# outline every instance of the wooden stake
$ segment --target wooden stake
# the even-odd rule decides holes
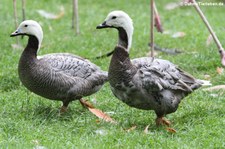
[[[74,29],[76,26],[76,34],[79,34],[80,32],[79,27],[79,23],[78,8],[78,0],[73,0],[73,8],[72,23],[72,28]]]
[[[26,19],[25,14],[25,0],[22,0],[22,13],[23,21]]]
[[[150,23],[151,24],[150,27],[151,28],[150,31],[150,36],[151,50],[151,57],[154,57],[154,0],[151,0],[150,3],[151,18]]]
[[[212,36],[219,50],[219,52],[223,50],[224,50],[221,44],[212,28],[206,18],[198,5],[195,0],[191,0],[191,2],[192,2],[194,7],[197,11],[200,16],[204,22]]]
[[[13,0],[13,4],[14,14],[14,19],[15,27],[17,30],[18,24],[17,14],[16,5],[16,0]],[[19,43],[19,39],[20,38],[16,37],[17,42],[17,46]]]

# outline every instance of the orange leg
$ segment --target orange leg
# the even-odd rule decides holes
[[[60,110],[60,114],[62,114],[66,112],[67,112],[67,107],[63,105]]]
[[[62,114],[66,112],[67,112],[67,108],[69,104],[69,102],[67,101],[63,101],[63,104],[60,110],[60,114]]]
[[[171,122],[170,121],[165,119],[162,117],[157,117],[155,121],[156,121],[156,124],[157,126],[162,125],[170,126]]]

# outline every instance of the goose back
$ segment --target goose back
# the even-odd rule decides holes
[[[175,111],[182,98],[201,86],[201,82],[195,79],[195,78],[179,69],[173,64],[166,60],[163,60],[150,57],[146,57],[138,58],[130,60],[128,52],[122,47],[117,46],[113,54],[110,65],[109,70],[109,80],[113,94],[118,98],[130,106],[136,108],[148,110],[152,109],[159,112],[156,113],[162,113],[167,114]]]

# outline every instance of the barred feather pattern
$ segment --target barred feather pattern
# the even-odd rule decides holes
[[[36,57],[38,41],[35,36],[29,36],[29,40],[28,44],[23,53],[20,59],[18,70],[20,79],[24,86],[33,92],[43,97],[53,100],[60,100],[64,102],[69,102],[73,100],[80,99],[81,97],[90,95],[98,91],[102,86],[108,79],[108,73],[102,70],[97,66],[89,61],[83,58],[67,53],[56,53],[44,55],[45,56]]]
[[[182,99],[194,90],[201,86],[201,82],[196,79],[189,74],[183,71],[169,61],[150,57],[146,57],[138,58],[130,60],[129,55],[125,48],[117,46],[114,51],[113,56],[111,60],[109,71],[109,80],[113,94],[118,98],[130,106],[140,109],[149,110],[155,110],[156,114],[162,116],[176,111],[178,105]]]

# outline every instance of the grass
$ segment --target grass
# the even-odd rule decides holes
[[[10,46],[16,42],[15,38],[9,38],[9,34],[15,30],[13,19],[12,1],[2,0],[0,5],[1,19],[0,26],[1,30],[0,39],[0,106],[0,148],[57,148],[225,148],[224,137],[225,139],[225,128],[224,130],[225,118],[224,114],[225,100],[224,93],[219,91],[215,92],[206,92],[200,89],[184,99],[176,112],[167,116],[172,122],[172,127],[176,129],[178,133],[172,134],[166,131],[164,127],[156,127],[154,122],[155,116],[154,112],[134,109],[129,107],[121,102],[113,96],[107,83],[101,91],[93,95],[85,98],[92,102],[96,101],[95,106],[106,112],[112,112],[111,116],[118,121],[117,125],[110,124],[100,121],[76,101],[70,104],[68,113],[62,116],[58,114],[61,102],[47,100],[30,92],[20,83],[17,72],[17,66],[22,50],[14,49]],[[149,1],[124,0],[106,1],[97,0],[93,1],[88,0],[84,1],[79,1],[79,9],[81,34],[77,37],[71,27],[71,1],[61,0],[56,1],[52,0],[45,1],[40,0],[38,1],[26,1],[26,11],[27,19],[33,19],[39,21],[43,27],[44,33],[43,47],[39,52],[40,55],[54,52],[68,52],[88,58],[106,71],[109,65],[110,57],[98,61],[92,58],[107,52],[113,48],[117,41],[117,32],[114,30],[96,30],[95,27],[102,22],[110,10],[120,9],[126,11],[133,19],[135,28],[133,40],[133,45],[130,54],[132,58],[145,56],[149,49],[146,44],[149,42]],[[213,85],[224,84],[224,74],[218,75],[216,71],[216,67],[221,66],[218,52],[214,43],[207,47],[205,43],[209,34],[206,28],[193,8],[189,7],[178,8],[171,11],[164,10],[164,7],[167,2],[162,0],[157,2],[158,7],[165,30],[169,30],[173,33],[180,31],[186,32],[186,36],[175,39],[159,33],[155,33],[156,43],[162,47],[182,49],[184,53],[176,56],[159,53],[158,57],[169,60],[178,65],[183,69],[198,78],[204,79],[204,75],[208,74]],[[225,45],[224,11],[224,7],[203,6],[202,8],[214,29],[222,44]],[[59,6],[64,6],[65,10],[65,16],[58,20],[48,20],[38,15],[36,10],[41,9],[57,13]],[[27,42],[27,36],[23,39],[19,39],[23,48]],[[21,5],[19,0],[18,3],[19,20],[21,20]],[[137,128],[129,132],[125,131],[136,124]],[[143,131],[148,124],[150,133],[146,134]]]

